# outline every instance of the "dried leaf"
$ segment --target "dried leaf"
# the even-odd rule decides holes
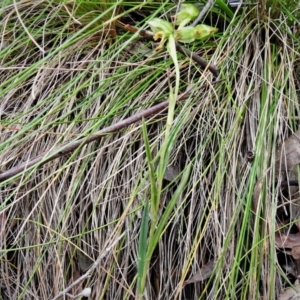
[[[210,275],[211,275],[215,265],[215,260],[210,260],[207,264],[203,265],[203,267],[189,279],[184,282],[184,284],[188,284],[197,282],[202,281],[210,277]]]
[[[279,300],[299,300],[300,298],[300,286],[299,284],[292,287],[290,287],[284,291],[284,292],[279,295]]]
[[[286,170],[290,170],[293,166],[298,165],[300,162],[300,129],[297,130],[297,131],[284,141],[282,145],[278,147],[277,151],[276,152],[276,172],[277,174],[282,171]]]
[[[285,251],[285,253],[292,256],[295,260],[296,267],[297,273],[299,272],[300,260],[300,233],[294,234],[287,234],[289,235],[277,233],[275,235],[275,241],[280,248],[291,248],[291,251]]]
[[[287,182],[294,181],[298,181],[298,175],[297,166],[300,162],[300,129],[299,129],[283,142],[281,146],[279,146],[276,152],[276,175],[283,174],[287,178]],[[290,208],[291,220],[298,219],[300,214],[300,208],[299,197],[299,186],[288,186],[289,196],[289,200],[291,200]],[[300,223],[297,221],[296,225],[300,230]]]
[[[276,233],[275,236],[275,242],[276,242],[278,247],[281,248],[291,248],[300,246],[300,233],[294,234],[288,234]]]
[[[288,189],[288,198],[290,201],[290,216],[291,220],[295,220],[299,219],[300,213],[300,206],[299,187],[297,186],[290,186],[289,184]],[[287,182],[298,182],[298,168],[297,166],[293,166],[289,171],[288,169],[287,178]],[[296,221],[295,224],[298,228],[299,230],[300,226],[300,225],[299,221]]]
[[[282,269],[288,274],[290,274],[294,276],[296,278],[298,277],[298,273],[296,269],[296,267],[297,267],[293,261],[286,261],[286,264],[281,264]]]
[[[78,251],[77,254],[78,263],[81,271],[84,272],[86,272],[89,267],[90,267],[93,262],[93,260],[89,257],[88,256],[83,254],[83,253]]]
[[[299,260],[300,258],[300,246],[297,246],[293,247],[290,253],[293,257],[295,260]]]
[[[168,181],[170,182],[172,181],[179,175],[180,171],[179,166],[171,165],[167,166],[167,167],[163,178]]]

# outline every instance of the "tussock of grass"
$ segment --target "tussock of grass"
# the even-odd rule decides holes
[[[277,258],[274,238],[278,193],[274,187],[275,173],[274,163],[277,146],[298,126],[299,100],[298,66],[299,42],[297,31],[291,28],[291,23],[297,23],[298,10],[291,11],[292,6],[282,5],[282,12],[275,18],[270,10],[263,20],[258,20],[257,7],[242,9],[233,16],[227,14],[225,23],[219,8],[219,33],[208,41],[186,46],[219,67],[223,81],[200,90],[200,86],[211,82],[213,77],[208,70],[202,70],[190,59],[179,54],[181,82],[180,92],[193,85],[191,96],[177,105],[169,141],[170,155],[166,165],[179,171],[171,182],[164,179],[157,209],[152,210],[160,151],[163,144],[167,112],[163,112],[117,133],[109,134],[95,142],[81,147],[73,153],[32,169],[1,183],[1,212],[0,216],[2,299],[52,299],[84,273],[92,262],[126,230],[127,234],[103,259],[91,277],[71,290],[69,294],[76,295],[86,286],[92,287],[92,299],[129,299],[138,297],[138,281],[145,276],[144,299],[275,299],[286,285],[287,279]],[[36,3],[24,2],[7,5],[1,10],[0,91],[0,159],[2,172],[25,162],[58,145],[87,136],[168,98],[170,85],[174,86],[175,75],[172,61],[165,51],[155,53],[151,41],[141,40],[145,51],[131,50],[137,36],[118,28],[117,17],[138,9],[147,16],[138,21],[142,27],[151,15],[167,15],[174,6],[167,3],[122,3],[122,9],[115,4],[104,3],[47,1]],[[210,278],[188,285],[183,283],[211,260],[215,261]],[[258,179],[263,181],[254,212],[253,193]],[[255,161],[251,165],[244,159],[248,150],[255,150]],[[149,264],[149,268],[137,265],[142,258]],[[217,21],[214,14],[210,20]]]

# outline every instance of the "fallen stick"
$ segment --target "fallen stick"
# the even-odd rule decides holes
[[[6,171],[2,171],[0,174],[0,182],[2,182],[38,164],[39,167],[50,161],[63,156],[69,153],[74,151],[80,147],[95,141],[108,134],[114,133],[126,128],[135,123],[141,120],[150,116],[158,113],[162,111],[169,106],[169,101],[164,101],[154,106],[137,113],[133,116],[127,118],[117,123],[100,130],[94,134],[90,136],[58,146],[51,150],[44,152],[36,157],[25,162],[18,166],[12,168]],[[191,89],[190,87],[187,91],[179,95],[177,101],[180,101],[188,98],[190,94]],[[213,84],[215,84],[223,80],[219,80],[199,87],[199,89],[203,89]]]

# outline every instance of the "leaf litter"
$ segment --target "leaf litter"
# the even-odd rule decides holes
[[[288,271],[297,278],[300,278],[300,205],[299,188],[297,172],[297,167],[300,163],[300,129],[298,129],[280,145],[277,147],[276,154],[275,172],[276,176],[276,181],[279,187],[282,186],[288,191],[288,201],[284,204],[285,208],[284,213],[281,209],[281,213],[286,215],[288,210],[289,219],[284,224],[280,223],[275,234],[275,242],[277,246],[284,254],[289,255],[294,259],[294,264],[290,263],[293,269]],[[299,285],[296,281],[296,286],[289,288],[279,295],[279,299],[283,300],[300,299],[300,292]],[[253,195],[253,200],[254,210],[256,212],[263,183],[262,178],[256,182]],[[291,231],[291,227],[293,223],[295,225],[293,233]],[[287,270],[287,265],[282,267]],[[286,225],[290,225],[287,230]],[[282,217],[277,215],[278,218]]]

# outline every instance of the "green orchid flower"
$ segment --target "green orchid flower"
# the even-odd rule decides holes
[[[175,25],[179,25],[178,30],[182,29],[183,27],[196,18],[199,14],[199,8],[192,4],[183,4],[182,3],[180,12],[176,15],[174,16],[175,20]]]
[[[161,40],[161,41],[156,49],[156,50],[160,50],[163,46],[166,40],[173,34],[174,34],[174,29],[171,23],[167,21],[157,18],[155,18],[147,22],[149,25],[151,29],[154,34],[154,40],[162,39]]]
[[[217,32],[218,30],[218,28],[212,27],[209,26],[204,24],[200,24],[200,25],[195,26],[194,30],[195,34],[195,39],[199,40],[209,36]]]
[[[218,31],[218,29],[204,24],[202,24],[195,27],[189,26],[184,27],[179,30],[175,30],[175,40],[183,43],[190,43],[196,40],[199,40],[209,36],[213,34]]]

